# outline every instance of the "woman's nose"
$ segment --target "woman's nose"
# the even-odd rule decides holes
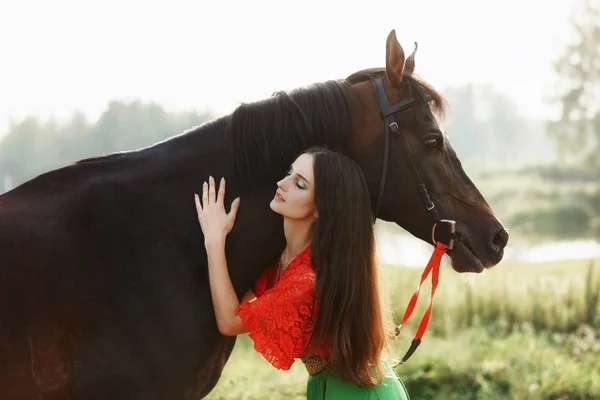
[[[277,182],[277,187],[285,191],[287,186],[287,183],[289,176],[286,176],[286,177]]]

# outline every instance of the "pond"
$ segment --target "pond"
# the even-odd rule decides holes
[[[505,251],[504,261],[541,262],[575,259],[583,259],[600,258],[600,243],[592,239],[578,239],[549,241],[534,243],[525,240],[521,241],[516,240],[510,241]],[[377,253],[381,263],[393,265],[400,265],[412,267],[425,267],[432,253],[432,246],[408,234],[400,234],[384,232],[377,234]],[[449,263],[446,255],[444,257],[443,264]]]

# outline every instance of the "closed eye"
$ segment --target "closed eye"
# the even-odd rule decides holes
[[[294,182],[298,188],[303,190],[307,189],[307,183],[302,179],[296,179]],[[290,167],[290,168],[286,174],[286,176],[291,176],[293,172],[293,168]]]
[[[296,181],[296,186],[301,189],[303,190],[307,189],[306,183],[303,180],[299,179],[297,180]]]

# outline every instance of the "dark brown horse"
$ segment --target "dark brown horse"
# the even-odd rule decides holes
[[[359,72],[343,80],[320,83],[237,108],[234,113],[145,149],[89,159],[45,173],[0,196],[0,400],[61,399],[109,400],[199,399],[215,386],[236,339],[219,335],[213,315],[202,234],[194,211],[193,194],[201,190],[201,184],[209,175],[228,178],[227,204],[238,195],[242,199],[237,221],[227,243],[229,270],[238,295],[242,297],[258,275],[277,258],[284,245],[281,218],[268,208],[278,180],[296,155],[311,145],[323,145],[344,152],[360,164],[370,185],[374,211],[379,218],[399,224],[420,239],[431,242],[431,219],[418,194],[407,155],[412,159],[441,217],[457,220],[457,245],[450,255],[455,271],[481,271],[500,262],[509,235],[466,174],[433,113],[444,109],[441,95],[413,75],[414,53],[407,59],[392,30],[386,42],[386,68]],[[382,78],[387,97],[392,104],[411,98],[409,106],[393,115],[409,152],[404,151],[393,137],[389,145],[389,161],[383,166],[384,125],[371,79]],[[378,198],[383,168],[388,168],[380,208]]]

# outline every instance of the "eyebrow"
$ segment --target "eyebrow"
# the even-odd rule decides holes
[[[308,180],[304,177],[302,175],[298,174],[298,176],[304,180],[309,187],[310,185],[310,184]]]

